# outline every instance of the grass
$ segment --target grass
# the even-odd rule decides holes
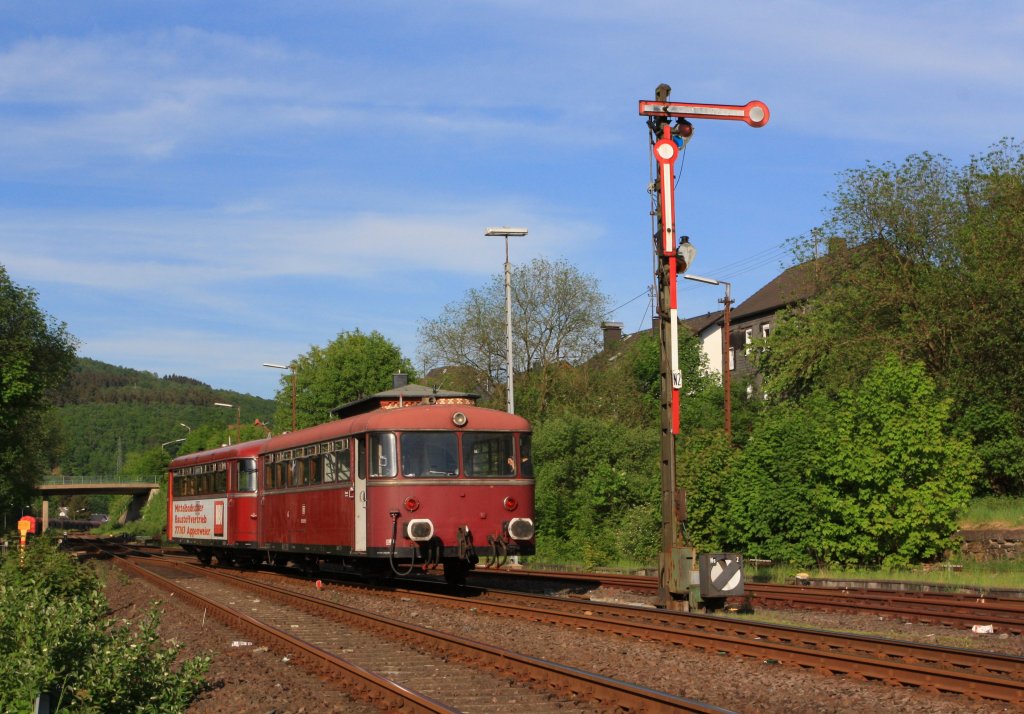
[[[807,568],[803,569],[792,566],[778,565],[747,569],[746,576],[750,582],[779,583],[790,583],[797,573],[806,573],[810,579],[861,580],[879,581],[884,580],[923,583],[953,587],[1024,590],[1024,560],[1012,560],[980,562],[964,561],[928,566],[918,566],[911,569],[893,570],[864,568],[845,570]]]
[[[1024,528],[1024,499],[1019,498],[990,496],[974,499],[970,505],[967,512],[961,520],[961,527],[975,529],[993,529]]]

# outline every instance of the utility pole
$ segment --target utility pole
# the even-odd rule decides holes
[[[646,116],[657,173],[651,187],[656,223],[653,238],[657,267],[661,354],[661,461],[662,549],[659,567],[659,604],[667,609],[689,610],[691,587],[695,570],[695,551],[684,534],[686,529],[686,503],[684,490],[677,493],[675,473],[675,437],[680,431],[679,412],[682,381],[678,360],[678,329],[677,276],[691,264],[696,252],[687,237],[678,238],[675,223],[674,164],[680,150],[693,135],[693,126],[688,119],[693,118],[743,121],[753,127],[763,126],[769,119],[768,107],[761,101],[753,101],[743,106],[700,104],[669,102],[670,86],[663,83],[656,88],[654,101],[639,101],[639,114]]]

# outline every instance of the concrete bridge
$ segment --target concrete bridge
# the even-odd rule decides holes
[[[49,528],[49,498],[53,496],[99,494],[106,495],[133,495],[132,500],[127,511],[121,519],[122,523],[138,519],[142,508],[160,489],[160,476],[72,476],[52,475],[46,477],[41,485],[37,487],[43,498],[41,519],[43,532]]]

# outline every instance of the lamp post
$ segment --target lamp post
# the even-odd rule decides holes
[[[725,289],[724,298],[719,300],[724,306],[722,345],[722,363],[724,398],[724,427],[726,435],[731,435],[731,368],[729,356],[730,341],[729,336],[730,330],[731,286],[730,282],[684,273],[683,277],[688,280],[714,285],[723,285]]]
[[[507,370],[507,410],[510,414],[514,413],[514,393],[511,310],[511,268],[509,258],[509,236],[525,236],[529,233],[527,228],[498,227],[486,228],[485,236],[504,236],[505,242],[504,282],[506,311],[506,348]]]
[[[285,370],[290,369],[291,373],[292,401],[291,399],[292,413],[292,431],[297,430],[296,421],[296,372],[294,362],[287,366],[274,363],[262,363],[262,366],[270,368]]]
[[[215,402],[214,405],[215,406],[230,408],[237,408],[236,427],[236,432],[240,442],[240,405],[238,406],[232,404],[219,402]],[[230,432],[229,434],[229,446],[230,444]]]

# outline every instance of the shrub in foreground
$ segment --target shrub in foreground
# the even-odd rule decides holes
[[[29,546],[22,565],[15,550],[0,563],[0,682],[0,712],[31,712],[35,698],[45,691],[51,694],[51,706],[60,711],[87,714],[107,712],[182,712],[204,685],[203,676],[209,664],[208,658],[192,658],[173,668],[181,646],[163,647],[156,630],[159,620],[157,611],[152,609],[137,627],[113,619],[96,575],[56,548],[51,540],[43,538]]]

